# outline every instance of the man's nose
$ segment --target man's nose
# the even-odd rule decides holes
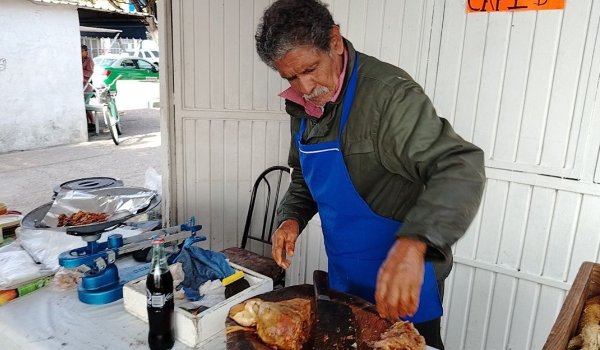
[[[308,77],[298,77],[297,80],[297,88],[301,94],[306,95],[308,95],[314,90],[315,86],[314,82]]]

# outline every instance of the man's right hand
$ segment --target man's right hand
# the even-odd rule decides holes
[[[275,262],[282,268],[286,269],[291,265],[291,260],[285,259],[293,256],[295,248],[295,243],[299,235],[299,225],[297,221],[293,219],[287,219],[281,223],[272,236],[272,255]]]

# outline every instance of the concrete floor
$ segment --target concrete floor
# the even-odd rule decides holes
[[[160,149],[160,125],[158,109],[122,110],[121,115],[122,142],[119,146],[114,145],[107,129],[98,136],[91,136],[88,142],[36,150],[0,154],[0,202],[4,202],[10,210],[17,210],[25,214],[38,206],[51,201],[54,187],[64,182],[75,179],[96,176],[112,177],[122,180],[125,186],[145,186],[145,173],[148,168],[154,168],[159,174],[161,170]]]

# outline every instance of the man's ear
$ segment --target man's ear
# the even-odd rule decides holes
[[[338,55],[342,55],[344,51],[343,38],[340,32],[340,29],[338,25],[334,25],[331,30],[331,39],[330,44],[331,52]]]

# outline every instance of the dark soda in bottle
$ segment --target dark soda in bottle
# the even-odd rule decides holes
[[[162,350],[171,349],[174,344],[173,316],[174,312],[173,278],[168,266],[164,245],[164,239],[160,238],[153,240],[151,268],[146,280],[147,292],[147,306],[149,326],[148,342],[151,350]]]

